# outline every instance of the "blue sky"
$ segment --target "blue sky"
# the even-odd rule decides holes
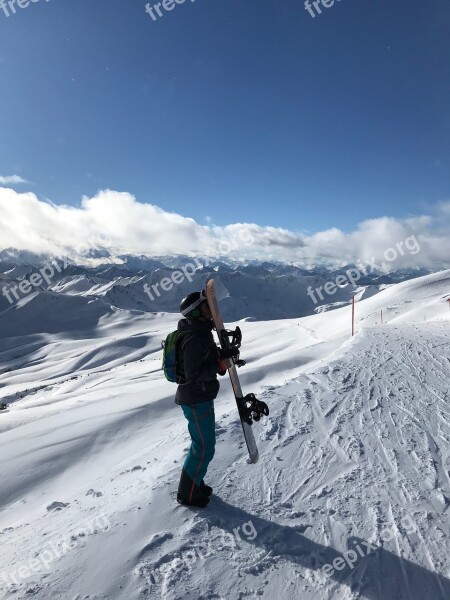
[[[0,175],[19,174],[32,182],[31,191],[58,204],[80,205],[81,197],[106,188],[130,192],[141,202],[148,202],[206,224],[208,216],[216,225],[247,222],[312,232],[335,226],[348,232],[364,219],[427,213],[435,203],[450,198],[450,5],[448,0],[342,0],[313,19],[298,0],[188,0],[154,22],[145,11],[146,0],[40,0],[8,17],[0,10]]]

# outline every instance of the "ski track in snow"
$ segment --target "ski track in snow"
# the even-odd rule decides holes
[[[365,329],[326,359],[305,364],[295,378],[277,386],[260,385],[260,397],[270,405],[271,415],[255,427],[261,456],[258,465],[246,465],[244,441],[227,385],[217,401],[217,450],[207,478],[217,492],[206,511],[180,508],[174,500],[183,455],[189,443],[185,425],[154,367],[160,335],[150,335],[145,344],[139,334],[132,343],[99,344],[103,356],[80,352],[77,371],[64,374],[43,355],[42,366],[49,381],[26,405],[32,417],[23,421],[11,411],[14,427],[4,426],[0,441],[2,457],[0,499],[0,597],[75,600],[125,599],[210,600],[258,598],[317,600],[450,600],[450,562],[448,552],[450,485],[449,322],[443,321],[395,325]],[[52,560],[15,584],[3,585],[2,575],[16,573],[33,558],[42,561],[43,550],[52,548]],[[357,561],[327,576],[322,569],[353,549]],[[102,367],[106,351],[114,362],[118,348],[128,348],[131,364]],[[17,355],[32,372],[40,363],[27,361],[37,350],[21,348]],[[290,355],[281,353],[278,361],[291,371]],[[130,380],[133,392],[122,398]],[[58,350],[46,347],[45,352],[57,355]],[[144,349],[151,357],[141,363]],[[259,380],[253,370],[247,380]],[[14,377],[25,377],[22,369]]]

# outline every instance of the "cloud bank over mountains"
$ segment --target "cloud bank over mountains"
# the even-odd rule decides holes
[[[180,254],[217,257],[224,256],[238,260],[276,260],[304,265],[324,263],[336,266],[352,263],[376,261],[383,262],[386,257],[386,251],[414,235],[421,250],[400,254],[388,269],[421,267],[432,269],[448,268],[450,264],[450,202],[444,202],[436,206],[432,214],[402,219],[387,217],[366,220],[360,223],[354,231],[347,233],[335,228],[311,234],[306,234],[275,227],[265,227],[250,223],[234,223],[226,226],[202,225],[191,218],[166,211],[153,204],[140,202],[130,193],[104,190],[91,198],[83,197],[80,207],[58,205],[43,201],[31,192],[20,193],[10,188],[0,187],[0,248],[13,248],[58,256],[66,255],[75,258],[90,249],[106,250],[112,254],[144,254],[150,256],[176,255]],[[291,219],[301,225],[300,219],[294,214]]]

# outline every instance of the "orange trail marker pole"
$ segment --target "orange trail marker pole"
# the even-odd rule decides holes
[[[355,298],[353,295],[352,302],[352,337],[354,336],[354,332],[355,328],[354,329],[355,307]]]

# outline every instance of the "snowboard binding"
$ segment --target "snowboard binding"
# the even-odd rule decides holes
[[[246,423],[251,426],[254,421],[258,422],[262,416],[269,416],[269,409],[266,403],[257,399],[253,393],[248,393],[245,397],[237,399],[240,417]]]
[[[235,353],[235,356],[232,357],[233,362],[237,367],[241,367],[247,364],[245,360],[240,359],[239,355],[239,351],[241,346],[242,340],[242,333],[240,328],[238,327],[234,330],[225,330],[220,331],[219,336],[221,342],[221,346],[227,350]]]

